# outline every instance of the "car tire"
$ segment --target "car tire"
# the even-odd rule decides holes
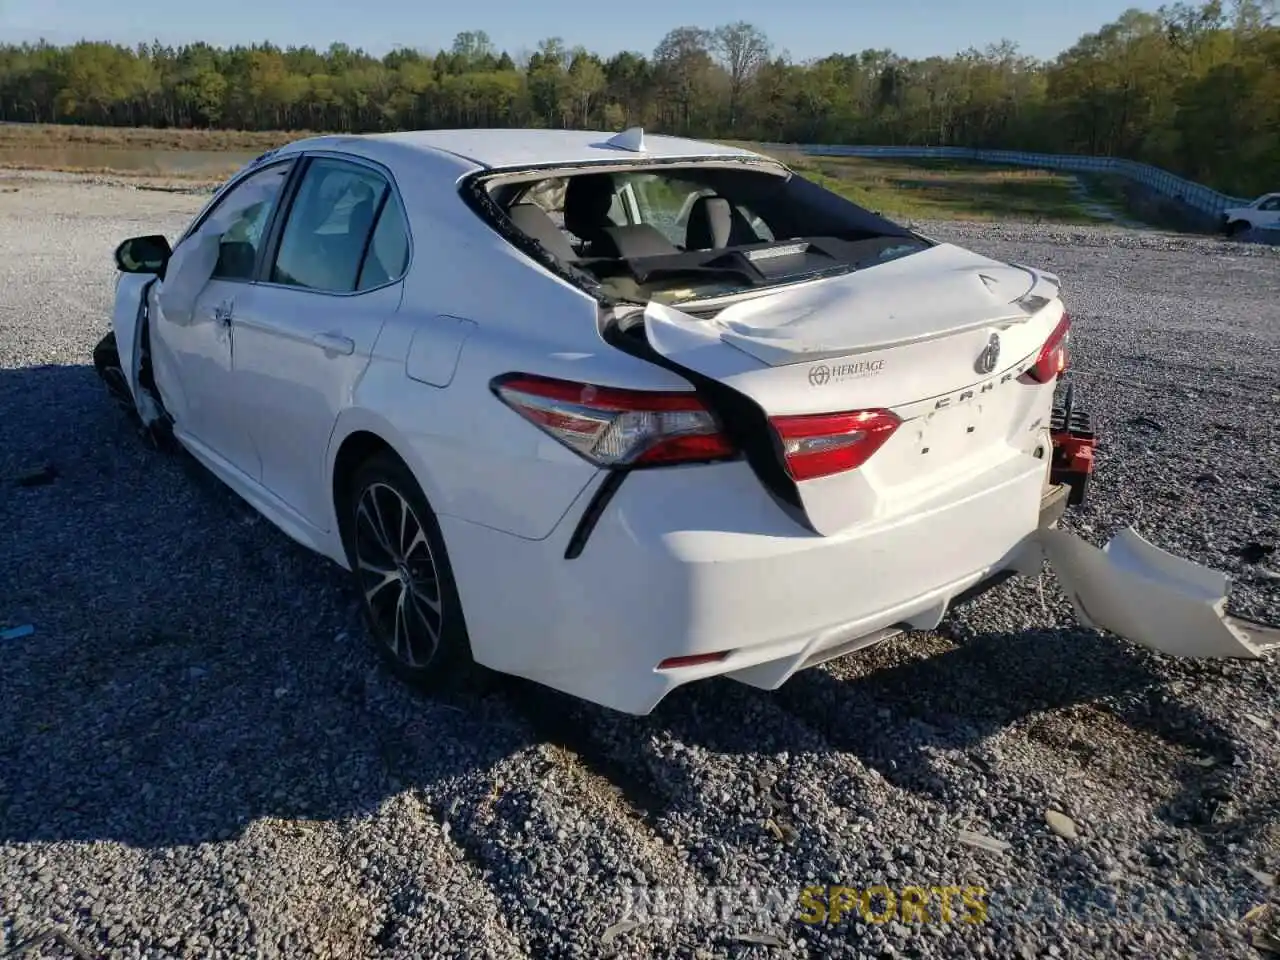
[[[371,641],[392,672],[401,679],[420,689],[435,690],[461,682],[471,675],[473,663],[462,607],[438,521],[410,470],[389,451],[373,455],[356,469],[345,505],[344,539],[347,556]]]
[[[110,396],[120,407],[138,431],[145,443],[153,449],[165,453],[174,453],[182,450],[173,435],[171,418],[159,403],[159,415],[152,423],[144,425],[136,402],[127,380],[120,357],[114,330],[102,338],[93,351],[93,360],[96,371],[106,386]],[[154,401],[154,390],[150,391]]]
[[[1228,236],[1233,237],[1243,233],[1250,229],[1251,225],[1248,221],[1240,220],[1235,220],[1227,224],[1226,231]]]
[[[136,420],[136,407],[121,364],[115,334],[113,330],[101,339],[93,351],[93,362],[96,371],[104,383],[112,399]]]

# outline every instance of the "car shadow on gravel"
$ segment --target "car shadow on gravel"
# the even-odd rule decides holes
[[[721,709],[737,714],[778,707],[837,750],[851,755],[897,788],[946,804],[970,798],[979,783],[996,784],[1011,773],[992,738],[1015,727],[1082,777],[1135,783],[1154,776],[1173,783],[1173,794],[1155,804],[1155,811],[1169,826],[1196,829],[1212,847],[1225,845],[1255,818],[1228,785],[1238,739],[1215,718],[1169,694],[1168,681],[1153,670],[1150,655],[1114,638],[1076,627],[976,635],[931,656],[911,653],[923,635],[908,634],[850,658],[869,658],[848,678],[821,667],[799,673],[776,691],[755,691],[724,680],[715,695]],[[759,756],[762,748],[792,752],[805,747],[772,730],[763,738],[757,728],[709,727],[684,722],[692,715],[674,695],[653,717],[665,719],[671,735],[721,753]],[[1220,668],[1209,662],[1185,666],[1201,682],[1212,683]]]
[[[824,667],[800,672],[776,691],[760,691],[729,680],[714,680],[676,690],[647,718],[626,717],[537,688],[526,688],[516,701],[540,738],[566,747],[617,788],[646,821],[657,822],[666,806],[699,796],[696,767],[667,763],[646,746],[655,738],[700,748],[753,770],[786,768],[785,757],[828,752],[847,754],[897,788],[948,805],[971,798],[980,784],[999,790],[999,781],[1019,775],[1007,765],[994,739],[1015,728],[1038,749],[1054,754],[1057,771],[1044,770],[1051,780],[1072,769],[1078,776],[1171,793],[1154,811],[1171,826],[1197,829],[1213,844],[1228,808],[1220,781],[1235,759],[1234,737],[1215,718],[1173,696],[1148,653],[1115,639],[1077,627],[975,635],[956,645],[936,635],[909,634],[850,657],[835,671]],[[1213,682],[1219,667],[1209,663],[1184,665],[1200,682]]]
[[[469,741],[435,759],[425,750],[405,754],[402,744],[431,742],[415,721],[431,720],[439,704],[415,696],[382,673],[365,641],[346,573],[278,532],[185,454],[163,454],[146,446],[87,365],[0,369],[0,629],[30,623],[33,633],[0,641],[0,842],[115,841],[143,848],[228,840],[260,820],[334,820],[371,814],[407,786],[428,786],[498,762],[528,741],[463,714],[443,711],[471,725],[439,731]]]
[[[821,729],[838,748],[852,752],[903,788],[931,792],[939,786],[924,755],[926,749],[961,752],[981,767],[984,740],[1037,716],[1105,702],[1122,724],[1176,746],[1211,753],[1225,749],[1230,738],[1198,710],[1162,696],[1163,680],[1150,669],[1147,657],[1126,644],[1088,630],[1057,628],[977,635],[944,652],[883,667],[845,681],[825,670],[810,670],[796,676],[777,693],[780,705]],[[1082,760],[1106,745],[1081,742],[1067,745]],[[910,645],[910,634],[899,642]]]
[[[31,622],[36,632],[0,644],[0,842],[115,840],[139,847],[226,840],[263,818],[333,820],[369,814],[406,786],[419,789],[439,815],[451,802],[455,784],[475,784],[507,759],[547,739],[564,739],[647,820],[674,794],[700,790],[647,749],[655,731],[753,764],[772,753],[824,748],[849,753],[902,789],[944,798],[965,787],[935,757],[981,770],[994,762],[981,750],[984,739],[1036,714],[1104,701],[1121,722],[1175,746],[1230,760],[1230,736],[1198,712],[1166,696],[1141,655],[1090,632],[1058,630],[980,636],[931,657],[902,657],[844,681],[825,668],[803,672],[772,694],[722,680],[678,691],[649,718],[626,718],[546,692],[463,694],[452,703],[414,696],[380,672],[364,642],[344,573],[275,530],[187,457],[148,450],[86,365],[0,370],[0,528],[6,535],[0,558],[0,627]],[[477,826],[470,838],[477,861],[485,859],[484,790],[475,799]],[[890,642],[909,654],[913,637]],[[794,722],[774,725],[780,710]]]

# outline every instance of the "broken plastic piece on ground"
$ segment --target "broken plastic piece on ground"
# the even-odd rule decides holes
[[[1265,650],[1280,646],[1280,630],[1225,614],[1229,579],[1225,574],[1183,559],[1155,547],[1130,528],[1123,529],[1101,551],[1067,531],[1049,528],[1038,532],[1047,557],[1083,625],[1110,632],[1157,651],[1175,656],[1209,658],[1259,658]]]
[[[968,846],[986,850],[998,854],[1002,854],[1010,849],[1012,845],[1007,842],[990,836],[986,834],[962,829],[958,831],[957,837],[960,842]]]
[[[603,933],[601,937],[601,943],[606,945],[610,943],[619,936],[639,927],[641,925],[638,921],[627,919],[623,919],[609,926]]]
[[[56,943],[64,947],[80,960],[94,960],[94,955],[86,947],[63,930],[55,927],[49,927],[24,940],[19,942],[0,956],[5,958],[29,955],[34,956],[35,949]]]
[[[0,641],[4,641],[23,638],[34,633],[34,626],[30,624],[25,624],[18,626],[0,630]]]
[[[781,937],[776,934],[765,932],[747,931],[733,934],[733,939],[739,942],[755,944],[766,946],[782,947],[787,944]]]

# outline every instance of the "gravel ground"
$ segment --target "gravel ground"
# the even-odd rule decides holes
[[[677,692],[650,718],[620,716],[516,683],[497,682],[436,702],[413,695],[381,673],[365,646],[343,574],[282,536],[186,459],[147,451],[106,396],[88,363],[110,309],[113,244],[130,233],[178,229],[205,197],[47,175],[0,178],[0,628],[31,623],[35,633],[0,642],[0,951],[53,927],[91,955],[122,957],[289,956],[680,957],[1245,957],[1280,948],[1274,875],[1280,868],[1280,672],[1274,662],[1182,663],[1076,627],[1052,576],[1008,584],[980,598],[939,632],[907,636],[803,674],[772,695],[723,681]],[[1067,523],[1098,544],[1129,522],[1158,544],[1233,575],[1232,607],[1244,616],[1280,621],[1280,616],[1280,252],[1268,248],[1109,229],[929,224],[931,234],[1061,273],[1076,326],[1076,379],[1104,437],[1092,503]],[[802,886],[925,887],[930,920],[799,917]],[[947,923],[931,887],[982,887],[985,918],[957,898]],[[57,475],[22,484],[47,463]],[[71,956],[54,943],[42,956]]]
[[[1275,228],[1254,228],[1244,232],[1237,239],[1245,242],[1269,244],[1274,245],[1280,245],[1280,227]]]

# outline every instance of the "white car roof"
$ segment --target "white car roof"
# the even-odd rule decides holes
[[[478,168],[500,169],[529,166],[587,163],[592,162],[732,158],[762,159],[760,155],[744,149],[690,139],[657,135],[645,135],[643,152],[633,152],[607,143],[616,133],[593,131],[527,129],[461,129],[412,131],[356,136],[318,137],[290,144],[280,152],[291,152],[295,149],[322,149],[330,147],[380,160],[387,153],[403,154],[406,150],[450,154]]]

